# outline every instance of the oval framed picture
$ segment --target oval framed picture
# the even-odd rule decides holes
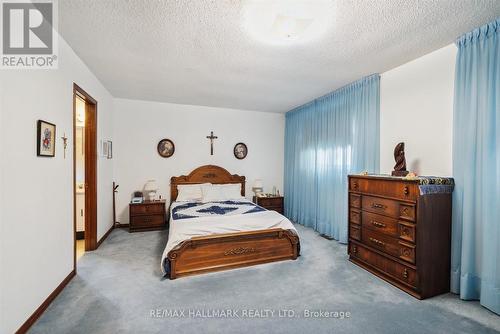
[[[157,148],[158,154],[162,157],[166,158],[170,157],[174,154],[175,150],[175,146],[173,142],[169,139],[163,139],[158,143]]]
[[[243,159],[247,157],[248,151],[246,144],[240,142],[235,145],[233,150],[234,156],[238,159],[242,160]]]

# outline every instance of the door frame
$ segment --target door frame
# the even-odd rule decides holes
[[[85,251],[90,251],[94,250],[98,247],[97,236],[97,101],[78,85],[74,82],[73,87],[73,182],[73,223],[74,227],[73,231],[74,237],[74,266],[76,271],[76,219],[77,215],[76,208],[76,116],[76,98],[79,97],[85,101],[85,129],[84,133],[85,139],[85,145],[84,149],[85,159],[85,227]]]

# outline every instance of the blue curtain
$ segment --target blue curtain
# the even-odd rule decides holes
[[[379,172],[379,97],[380,75],[372,75],[286,113],[285,144],[285,214],[293,221],[313,228],[319,232],[332,237],[343,243],[347,242],[347,174],[365,171]]]
[[[456,184],[453,199],[452,257],[451,290],[458,293],[462,299],[471,300],[479,299],[481,304],[500,315],[500,45],[499,47],[500,18],[457,39],[458,52],[456,65],[454,115],[453,158],[453,172]]]

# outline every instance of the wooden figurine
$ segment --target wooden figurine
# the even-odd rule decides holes
[[[404,142],[399,142],[396,146],[394,150],[394,156],[396,163],[394,167],[394,171],[392,171],[392,176],[405,176],[409,173],[408,172],[406,168],[406,163],[405,154],[404,150],[405,146]]]

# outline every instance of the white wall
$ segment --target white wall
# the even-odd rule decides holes
[[[229,172],[247,176],[246,196],[252,198],[251,186],[256,178],[262,178],[266,191],[271,191],[273,186],[283,189],[284,140],[284,115],[280,114],[163,103],[116,99],[115,103],[114,122],[114,178],[120,186],[117,198],[117,219],[122,223],[128,223],[128,205],[133,191],[141,190],[148,179],[156,179],[160,188],[160,194],[169,201],[170,177],[190,173],[194,168],[207,164],[214,164],[226,168]],[[157,152],[157,143],[164,138],[169,138],[175,142],[175,154],[169,158],[161,158]],[[245,142],[248,148],[248,156],[243,160],[236,159],[233,154],[233,146],[239,142]],[[211,131],[218,137],[214,143],[215,156],[210,156],[209,140],[205,138]]]
[[[393,149],[398,142],[404,141],[408,169],[416,172],[420,175],[452,176],[452,137],[454,78],[454,73],[456,50],[455,45],[450,45],[382,74],[381,79],[381,138],[380,173],[389,173],[393,170],[394,164]]]
[[[0,82],[3,86],[0,108],[2,121],[0,134],[1,156],[0,202],[1,274],[0,279],[1,333],[12,333],[20,327],[73,269],[73,240],[72,129],[73,113],[72,108],[73,82],[77,83],[98,101],[98,139],[111,139],[113,98],[64,41],[59,39],[59,70],[0,70]],[[98,159],[98,239],[112,226],[112,202],[111,198],[112,176],[112,160]],[[56,124],[56,158],[36,157],[36,122],[39,118]],[[69,140],[66,159],[63,159],[63,149],[61,137],[65,132]]]

